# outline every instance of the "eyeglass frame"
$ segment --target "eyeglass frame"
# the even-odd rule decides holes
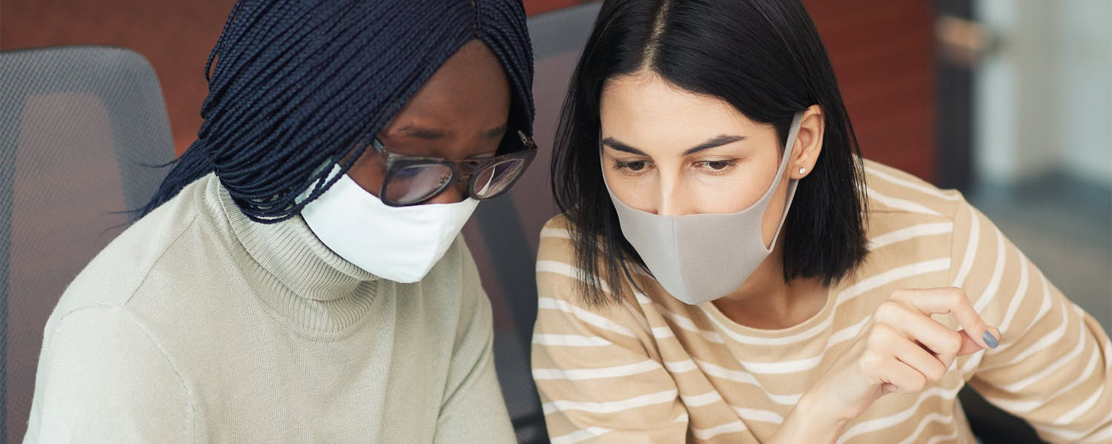
[[[488,200],[500,196],[511,189],[529,167],[538,150],[534,141],[519,130],[517,134],[522,144],[522,149],[488,158],[453,161],[440,157],[410,156],[389,152],[377,136],[371,140],[373,149],[382,156],[386,164],[386,172],[380,190],[379,197],[382,202],[391,207],[408,207],[422,204],[438,196],[455,184],[466,180],[467,185],[465,189],[468,197],[478,200]],[[439,190],[416,202],[404,204],[394,202],[386,197],[386,187],[398,172],[410,167],[440,164],[449,168],[451,175]],[[473,192],[477,176],[473,173],[509,160],[523,160],[521,172],[517,174],[503,190],[486,197],[479,197]],[[460,171],[466,167],[466,174]]]

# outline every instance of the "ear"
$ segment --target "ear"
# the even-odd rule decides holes
[[[789,177],[797,180],[806,177],[813,169],[822,150],[825,125],[825,117],[820,106],[816,104],[809,107],[804,111],[789,163],[788,168]]]

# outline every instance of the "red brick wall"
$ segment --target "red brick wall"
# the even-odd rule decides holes
[[[804,0],[829,53],[863,152],[866,157],[912,173],[927,180],[935,178],[936,146],[933,64],[933,11],[929,0]]]

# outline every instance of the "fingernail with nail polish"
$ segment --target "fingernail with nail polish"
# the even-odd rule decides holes
[[[998,340],[990,331],[985,331],[982,337],[985,343],[991,348],[995,348],[999,345]]]

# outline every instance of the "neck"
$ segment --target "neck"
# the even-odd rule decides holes
[[[788,328],[800,324],[821,311],[826,301],[828,290],[819,279],[795,279],[786,283],[783,276],[782,237],[772,252],[736,292],[712,302],[720,312],[732,321],[748,327],[771,330]]]

